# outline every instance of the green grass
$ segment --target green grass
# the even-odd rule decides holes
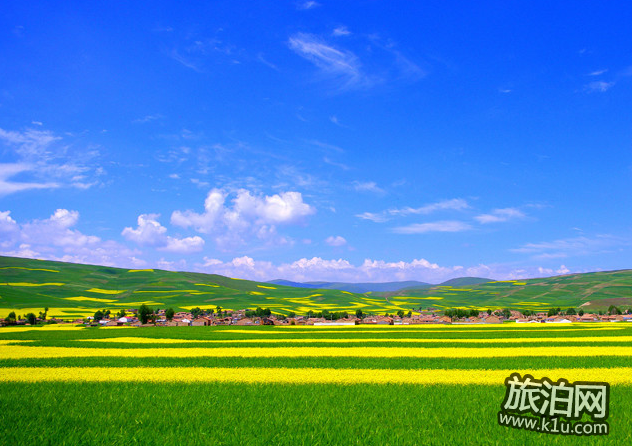
[[[297,444],[321,445],[344,444],[373,445],[458,445],[462,444],[499,445],[581,444],[585,445],[630,444],[632,437],[630,428],[632,387],[618,387],[612,391],[609,422],[612,433],[605,437],[567,437],[517,430],[499,426],[495,419],[505,394],[504,386],[480,386],[342,385],[338,386],[316,385],[173,384],[121,383],[92,384],[80,383],[42,383],[5,386],[0,397],[0,423],[3,427],[1,442],[8,444],[127,444],[218,444],[222,445]]]

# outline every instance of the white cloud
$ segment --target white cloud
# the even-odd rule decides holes
[[[394,216],[427,215],[435,212],[452,210],[461,211],[471,208],[465,199],[450,199],[428,204],[417,208],[408,207],[391,209],[377,213],[365,212],[361,214],[357,214],[356,217],[380,223],[390,220]]]
[[[114,241],[108,240],[104,241],[97,236],[84,234],[78,230],[72,228],[79,222],[79,212],[71,210],[58,209],[47,219],[35,220],[21,224],[11,218],[8,211],[0,213],[1,255],[43,259],[77,263],[81,263],[128,267],[144,266],[144,261],[137,258],[140,253]]]
[[[599,69],[601,70],[596,70],[592,72],[589,73],[589,76],[598,76],[607,72],[609,70],[607,69]]]
[[[158,222],[159,214],[142,214],[137,218],[138,226],[136,229],[129,227],[124,228],[122,234],[126,239],[134,242],[142,246],[152,246],[159,250],[183,254],[188,253],[198,252],[202,250],[204,245],[204,240],[198,236],[182,238],[175,238],[167,235],[167,229]]]
[[[603,253],[607,253],[625,246],[632,246],[632,240],[607,234],[603,234],[591,238],[583,236],[556,240],[548,242],[530,243],[525,244],[518,248],[512,249],[509,251],[517,253],[531,254],[535,259],[550,259],[571,257]]]
[[[328,44],[317,36],[305,33],[297,33],[290,37],[289,42],[289,47],[300,56],[309,61],[321,70],[322,74],[336,81],[339,89],[343,89],[369,86],[371,82],[361,69],[361,64],[357,56],[352,52],[344,49],[340,49]]]
[[[456,277],[468,276],[489,277],[493,279],[515,278],[518,274],[514,271],[506,271],[496,274],[496,268],[484,265],[480,265],[469,268],[458,266],[445,267],[424,259],[415,259],[409,262],[402,261],[394,262],[379,260],[365,259],[361,265],[355,265],[345,259],[302,258],[293,262],[276,265],[267,261],[259,261],[247,256],[224,262],[220,260],[205,257],[204,262],[196,265],[196,269],[201,272],[212,273],[253,280],[265,281],[281,278],[294,281],[333,281],[356,282],[383,282],[392,281],[415,280],[437,283]]]
[[[386,193],[383,189],[378,186],[375,182],[369,181],[354,181],[353,184],[355,191],[367,192],[376,193],[374,194],[382,195]]]
[[[336,37],[343,36],[347,36],[351,34],[351,33],[347,28],[346,26],[338,26],[332,31],[332,35]]]
[[[386,222],[390,219],[382,213],[377,213],[365,212],[361,214],[357,214],[356,217],[363,219],[372,221],[378,223]]]
[[[23,131],[8,131],[0,128],[0,143],[4,144],[8,149],[5,153],[5,159],[12,162],[0,163],[0,196],[33,189],[50,189],[62,187],[75,187],[81,189],[86,189],[100,183],[91,177],[103,175],[105,171],[90,163],[100,155],[95,148],[76,148],[51,132],[45,130],[27,129]],[[22,177],[21,181],[9,180],[18,175]]]
[[[466,200],[462,199],[451,199],[429,204],[418,208],[407,207],[399,209],[393,209],[386,211],[392,215],[402,215],[402,216],[414,214],[419,214],[426,215],[434,212],[446,210],[464,210],[470,208]]]
[[[434,222],[411,224],[406,226],[396,227],[392,229],[393,232],[401,234],[418,234],[432,232],[462,232],[472,229],[469,224],[459,221],[438,221]]]
[[[504,208],[500,209],[495,209],[490,213],[486,214],[482,214],[474,217],[475,220],[482,224],[496,223],[501,222],[505,222],[510,220],[521,219],[525,217],[525,214],[517,208]]]
[[[12,163],[8,164],[0,164],[0,196],[31,189],[50,189],[59,187],[59,183],[49,182],[17,182],[9,180],[13,177],[21,173],[28,173],[34,170],[36,166],[24,163]]]
[[[307,0],[309,1],[305,1],[299,2],[297,4],[297,9],[302,10],[309,10],[320,6],[320,3],[317,2],[312,0]]]
[[[304,202],[301,193],[293,191],[284,192],[269,196],[253,195],[250,191],[243,189],[238,190],[235,197],[232,201],[232,207],[225,204],[228,194],[220,189],[211,189],[205,201],[203,214],[191,210],[181,211],[177,210],[172,213],[171,224],[186,228],[191,227],[200,233],[213,234],[217,243],[224,248],[245,243],[246,238],[255,236],[260,239],[282,244],[286,244],[290,241],[277,235],[275,226],[280,225],[300,224],[310,215],[315,214],[315,208]]]
[[[336,247],[342,246],[346,244],[348,244],[347,243],[346,239],[341,236],[329,236],[325,241],[328,245]]]
[[[131,122],[135,123],[148,123],[162,118],[162,115],[158,114],[154,114],[156,115],[147,115],[142,118],[136,119]]]
[[[609,90],[613,85],[614,87],[615,82],[597,81],[593,81],[595,82],[591,82],[585,86],[585,90],[590,93],[597,92],[605,92]]]

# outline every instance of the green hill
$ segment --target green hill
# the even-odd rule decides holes
[[[408,304],[416,307],[452,308],[457,307],[474,309],[501,308],[526,309],[534,310],[555,307],[582,307],[592,309],[606,309],[611,305],[628,308],[632,306],[632,270],[621,270],[567,275],[545,278],[514,281],[490,281],[467,285],[457,282],[450,285],[449,282],[428,288],[405,289],[390,293],[376,293],[396,305]]]
[[[38,313],[49,306],[49,316],[72,318],[91,315],[98,309],[116,310],[137,308],[144,303],[154,308],[173,308],[177,311],[197,307],[205,309],[220,307],[228,310],[262,307],[279,314],[317,312],[324,310],[354,312],[357,308],[365,312],[380,313],[422,308],[451,308],[458,307],[475,309],[500,308],[531,309],[547,309],[551,307],[571,307],[606,308],[612,304],[622,307],[632,307],[632,270],[579,274],[520,281],[495,281],[465,285],[461,282],[391,292],[359,294],[340,290],[299,288],[230,278],[218,275],[158,270],[127,269],[0,256],[0,317],[5,317],[11,310],[23,315],[28,312]],[[471,283],[483,279],[464,278]]]
[[[120,310],[137,308],[144,303],[154,308],[173,308],[177,311],[199,307],[204,309],[220,307],[230,310],[261,307],[270,308],[273,312],[286,314],[292,311],[302,315],[310,310],[317,312],[324,310],[354,312],[358,308],[375,313],[394,312],[399,310],[383,298],[337,290],[322,290],[290,287],[230,278],[219,275],[158,270],[127,269],[0,256],[0,317],[5,317],[12,310],[21,315],[30,312],[38,313],[49,306],[49,316],[69,318],[91,315],[98,309]]]

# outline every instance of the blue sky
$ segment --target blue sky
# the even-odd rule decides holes
[[[546,276],[574,272],[631,268],[632,255],[632,32],[631,2],[476,2],[469,5],[447,1],[405,2],[382,1],[322,2],[217,1],[183,5],[161,1],[110,6],[95,2],[5,2],[0,20],[0,254],[130,267],[201,271],[254,279],[369,281],[414,280],[434,282],[469,275],[503,279]]]

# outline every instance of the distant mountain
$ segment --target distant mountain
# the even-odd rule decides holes
[[[279,279],[267,282],[276,285],[297,287],[302,288],[325,289],[331,289],[351,292],[356,293],[397,291],[403,288],[407,288],[414,287],[415,289],[432,287],[432,285],[424,282],[412,281],[389,282],[373,283],[356,283],[334,282],[309,282],[305,283],[288,281]]]

